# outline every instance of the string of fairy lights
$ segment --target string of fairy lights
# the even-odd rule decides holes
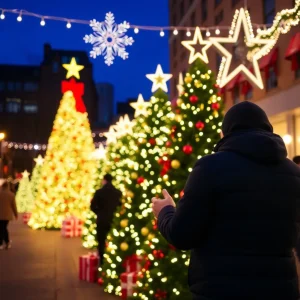
[[[90,20],[79,19],[73,18],[53,16],[44,15],[36,13],[21,9],[14,9],[0,8],[1,13],[0,16],[0,20],[5,20],[7,14],[13,14],[17,15],[16,22],[22,22],[24,16],[36,18],[40,20],[40,26],[46,26],[46,21],[53,21],[62,22],[66,24],[66,29],[71,29],[73,24],[90,25]],[[139,25],[129,24],[130,28],[133,29],[134,33],[137,34],[141,31],[155,31],[159,32],[160,37],[165,37],[165,31],[172,31],[174,36],[178,35],[180,31],[184,31],[189,38],[192,34],[192,32],[197,28],[194,26],[153,26]],[[201,30],[206,32],[206,36],[209,37],[211,36],[211,32],[215,32],[215,35],[220,35],[222,31],[230,32],[231,26],[215,26],[203,26],[199,27]],[[273,24],[253,24],[253,26],[258,32],[264,29],[270,28]]]

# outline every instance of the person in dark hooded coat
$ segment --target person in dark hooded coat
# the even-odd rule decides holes
[[[224,136],[215,148],[215,153],[200,159],[196,164],[187,181],[182,198],[176,208],[173,200],[166,190],[163,191],[164,199],[152,199],[154,213],[158,219],[158,227],[163,236],[178,249],[191,250],[191,255],[188,280],[193,299],[198,300],[298,300],[299,296],[297,275],[293,251],[297,238],[297,224],[300,214],[300,168],[287,158],[287,150],[281,137],[273,133],[273,129],[264,111],[252,102],[243,102],[232,107],[226,115],[222,127]]]

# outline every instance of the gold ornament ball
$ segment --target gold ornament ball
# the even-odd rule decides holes
[[[188,75],[189,76],[186,76],[184,80],[186,82],[184,83],[188,83],[187,84],[192,82],[192,77]]]
[[[178,115],[175,115],[175,119],[178,123],[179,122],[182,120],[182,116],[180,114],[176,114]]]
[[[125,219],[121,220],[120,224],[122,228],[123,227],[124,228],[128,226],[128,219]]]
[[[137,179],[138,178],[138,174],[136,172],[132,172],[134,173],[131,173],[131,179]]]
[[[149,234],[148,237],[149,242],[150,241],[155,238],[155,235],[153,234]]]
[[[184,102],[180,99],[179,98],[176,102],[178,106],[182,106],[180,105]]]
[[[122,251],[127,251],[129,247],[127,243],[126,242],[122,242],[124,243],[121,243],[120,248]]]
[[[106,248],[107,252],[111,253],[110,252],[114,249],[113,248],[109,246]]]
[[[132,198],[134,197],[134,193],[130,191],[126,191],[128,192],[126,193],[127,197]]]
[[[149,229],[145,227],[144,226],[141,230],[141,234],[144,236],[147,236],[149,233]]]
[[[204,110],[204,104],[203,103],[199,105],[200,110]]]
[[[176,160],[173,160],[171,163],[172,168],[175,169],[176,169],[180,168],[180,164],[181,166],[180,161]]]
[[[168,181],[169,177],[166,173],[163,177],[164,182],[165,181]]]

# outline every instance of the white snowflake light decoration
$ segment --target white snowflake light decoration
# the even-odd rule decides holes
[[[115,19],[113,13],[110,12],[106,14],[105,22],[99,22],[94,19],[89,23],[95,33],[89,35],[85,35],[84,42],[93,44],[93,49],[90,53],[90,56],[94,58],[101,55],[104,56],[105,62],[108,66],[112,65],[116,55],[124,59],[127,59],[129,54],[126,51],[126,46],[132,45],[134,41],[132,37],[129,37],[125,34],[130,27],[129,23],[125,21],[120,24],[115,24]]]

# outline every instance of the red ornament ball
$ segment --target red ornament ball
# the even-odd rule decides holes
[[[140,184],[144,182],[145,178],[144,177],[140,177],[137,179],[137,183]]]
[[[156,145],[156,139],[155,138],[151,138],[150,137],[149,142],[152,146]]]
[[[199,96],[193,95],[192,96],[191,95],[189,99],[191,103],[195,103],[198,102],[199,98],[197,97]]]
[[[183,189],[180,193],[180,197],[181,199],[184,195],[184,191]]]
[[[200,130],[204,129],[205,125],[202,121],[198,121],[195,125],[196,128]]]
[[[167,141],[166,143],[166,147],[171,147],[172,143],[171,141]]]
[[[98,284],[102,286],[104,282],[105,281],[101,278],[98,279]]]
[[[219,110],[220,106],[220,104],[218,103],[213,103],[211,106],[213,110]]]
[[[190,145],[185,145],[183,148],[183,152],[188,155],[192,154],[193,150],[192,146]]]

